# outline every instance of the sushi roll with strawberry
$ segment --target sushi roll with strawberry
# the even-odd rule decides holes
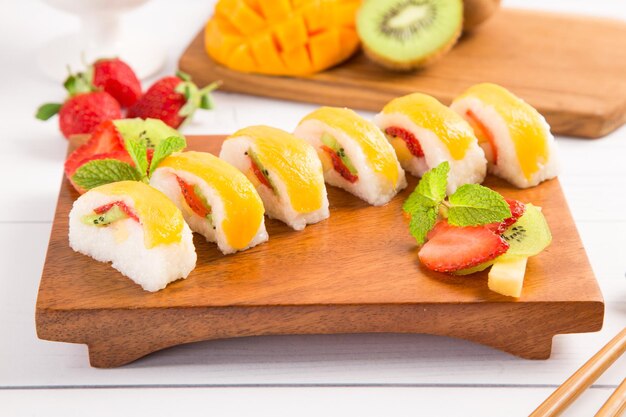
[[[470,126],[463,118],[431,96],[419,93],[415,93],[391,100],[375,118],[375,122],[385,134],[392,145],[403,168],[415,176],[420,177],[427,171],[445,161],[449,162],[450,168],[448,183],[448,192],[452,193],[461,185],[469,183],[482,183],[486,174],[486,159]]]
[[[376,206],[384,205],[407,185],[405,175],[391,146],[377,127],[371,122],[364,119],[353,111],[345,108],[322,107],[307,115],[299,124],[294,133],[298,137],[306,140],[316,149],[324,168],[324,177],[328,184],[339,187]]]
[[[307,224],[316,223],[329,217],[328,202],[322,167],[314,148],[305,142],[282,130],[265,126],[252,126],[240,130],[225,140],[220,153],[220,158],[235,166],[249,178],[255,186],[263,202],[268,216],[282,221],[296,230],[303,230]]]
[[[468,121],[473,128],[488,161],[488,171],[518,187],[525,188],[534,186],[545,180],[557,177],[559,169],[556,154],[556,145],[549,126],[542,115],[531,106],[504,88],[494,84],[482,83],[471,87],[452,103],[451,108]]]
[[[136,181],[123,181],[99,186],[88,191],[75,201],[69,215],[69,243],[72,249],[102,262],[111,262],[113,267],[142,287],[144,290],[153,292],[165,288],[167,284],[181,278],[186,278],[195,267],[197,258],[192,238],[192,234],[180,211],[164,194],[144,183]]]
[[[222,253],[227,254],[247,249],[268,240],[268,235],[265,228],[263,204],[253,184],[235,167],[211,154],[202,152],[185,152],[172,155],[163,160],[152,174],[150,184],[168,196],[182,212],[185,219],[193,231],[200,233],[210,242],[216,242]]]

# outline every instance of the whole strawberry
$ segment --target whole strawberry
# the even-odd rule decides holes
[[[102,91],[95,91],[94,87],[89,83],[83,74],[69,75],[64,85],[69,94],[68,98],[63,104],[55,103],[48,103],[43,105],[38,109],[36,117],[41,120],[47,120],[59,113],[59,127],[64,136],[68,139],[71,135],[91,133],[100,123],[107,120],[118,119],[122,117],[120,105],[110,94]]]
[[[130,107],[138,100],[141,95],[141,85],[134,71],[124,62],[116,57],[112,59],[101,59],[96,61],[88,71],[93,71],[93,85],[103,90],[108,93],[116,99],[122,107]]]
[[[153,118],[159,119],[171,127],[177,128],[192,116],[196,109],[210,109],[214,106],[210,93],[220,85],[217,81],[200,90],[190,79],[188,75],[178,71],[177,76],[167,76],[155,82],[135,104],[128,109],[127,117]]]

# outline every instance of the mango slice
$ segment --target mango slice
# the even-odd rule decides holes
[[[349,58],[359,48],[359,40],[355,28],[355,14],[361,0],[219,0],[215,8],[215,13],[207,23],[205,30],[205,50],[212,59],[225,66],[236,71],[275,75],[307,75],[327,69]]]

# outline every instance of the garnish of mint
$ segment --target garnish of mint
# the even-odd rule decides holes
[[[455,226],[477,226],[502,221],[511,216],[510,208],[503,197],[498,193],[486,187],[476,184],[464,184],[446,199],[447,178],[450,170],[449,163],[446,161],[425,173],[415,189],[403,204],[403,209],[411,218],[409,226],[410,233],[420,245],[425,242],[427,234],[434,226],[439,216],[446,218],[449,224]]]
[[[79,167],[73,175],[72,180],[80,187],[86,190],[109,183],[128,180],[148,183],[152,173],[164,159],[173,153],[183,150],[186,146],[186,140],[180,136],[171,136],[161,141],[156,145],[150,163],[148,157],[148,147],[146,141],[142,139],[125,139],[125,147],[134,165],[115,159],[106,159],[92,160]]]

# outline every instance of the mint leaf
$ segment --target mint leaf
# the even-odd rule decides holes
[[[414,212],[425,208],[436,207],[438,203],[420,194],[416,188],[406,200],[403,204],[402,208],[405,213],[411,214]]]
[[[156,145],[150,166],[149,172],[151,176],[151,174],[165,158],[174,152],[182,151],[186,146],[186,141],[183,137],[177,136],[172,136],[163,140]]]
[[[130,156],[134,163],[141,180],[147,179],[148,160],[147,159],[147,147],[146,142],[140,138],[139,140],[131,139],[125,139],[124,141],[125,147]]]
[[[427,234],[435,226],[438,210],[434,207],[423,207],[412,212],[411,215],[411,219],[409,225],[409,230],[411,234],[416,240],[419,245],[421,245],[425,242]]]
[[[118,181],[131,180],[137,181],[141,180],[136,168],[127,163],[113,159],[103,159],[99,160],[93,160],[86,163],[77,169],[72,177],[72,181],[80,187],[87,190],[102,185]]]
[[[503,197],[498,193],[486,187],[476,184],[467,184],[458,188],[455,193],[449,196],[448,222],[452,225],[457,226],[473,226],[482,225],[495,222],[499,222],[511,216],[510,208]]]
[[[403,204],[403,210],[410,214],[415,210],[424,207],[436,207],[445,199],[447,184],[447,178],[449,171],[449,163],[446,161],[425,173],[415,189]]]
[[[447,182],[448,174],[450,170],[449,162],[445,161],[434,168],[426,172],[422,177],[416,189],[418,193],[428,198],[437,203],[443,201],[446,195]]]

